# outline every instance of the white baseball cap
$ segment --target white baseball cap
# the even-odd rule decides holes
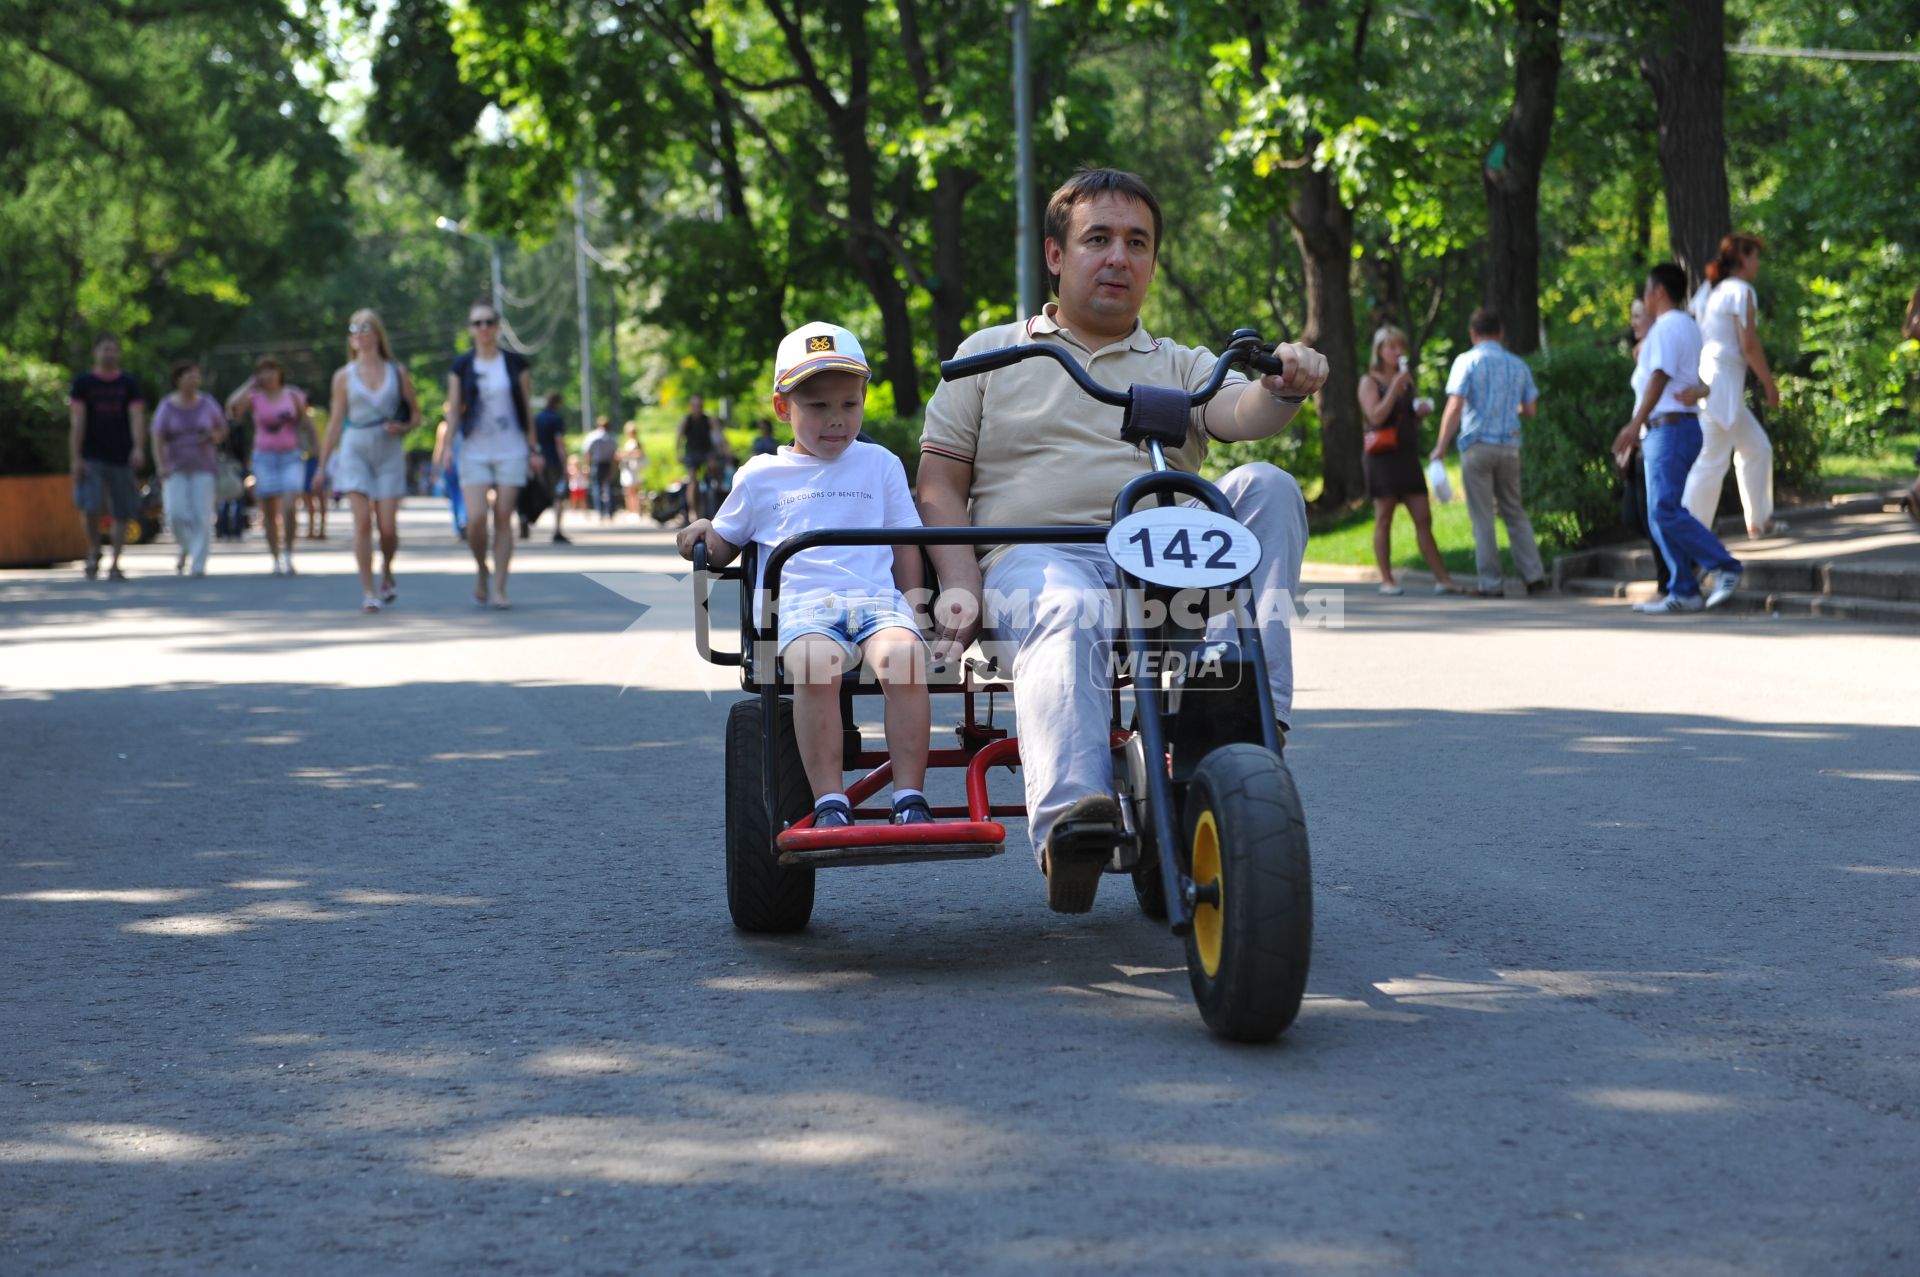
[[[812,322],[794,330],[781,340],[776,357],[774,392],[784,394],[814,374],[825,371],[848,371],[870,379],[871,373],[860,341],[848,329],[823,322]]]

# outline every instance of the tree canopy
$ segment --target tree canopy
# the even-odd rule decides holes
[[[394,0],[376,15],[368,3],[317,9],[283,0],[111,0],[81,9],[0,0],[0,244],[14,268],[1,277],[0,348],[47,361],[77,363],[95,329],[125,330],[149,359],[304,342],[316,366],[333,358],[347,311],[375,304],[425,370],[452,349],[465,303],[488,286],[485,244],[436,231],[443,216],[502,246],[511,315],[559,389],[573,385],[571,200],[582,191],[595,252],[621,269],[590,272],[601,335],[591,358],[630,395],[759,396],[780,333],[824,316],[860,330],[878,366],[870,412],[913,416],[932,388],[937,361],[975,327],[1012,318],[1016,284],[1010,23],[1004,3],[829,0]],[[1889,425],[1915,363],[1897,328],[1917,271],[1920,64],[1773,55],[1751,49],[1920,51],[1912,0],[1813,5],[1772,0],[1441,0],[1417,10],[1331,0],[1282,7],[1175,0],[1050,0],[1031,16],[1039,198],[1080,165],[1116,164],[1147,176],[1168,214],[1148,326],[1187,341],[1216,344],[1241,324],[1319,345],[1335,370],[1314,417],[1276,447],[1336,505],[1360,494],[1356,385],[1375,325],[1399,324],[1432,382],[1478,303],[1498,305],[1520,350],[1615,343],[1646,264],[1672,254],[1697,273],[1705,247],[1735,226],[1767,241],[1761,296],[1775,362],[1803,384],[1828,447],[1858,446]],[[348,35],[371,50],[363,75],[347,64]]]

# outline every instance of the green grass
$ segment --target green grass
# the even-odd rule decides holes
[[[1372,544],[1374,517],[1371,503],[1363,510],[1314,526],[1305,555],[1308,562],[1372,567],[1375,563]],[[1448,461],[1448,471],[1456,500],[1447,504],[1430,501],[1435,539],[1450,572],[1461,578],[1470,578],[1474,571],[1473,538],[1456,456]],[[1395,511],[1391,555],[1395,569],[1426,569],[1416,541],[1411,517],[1403,506]],[[1536,525],[1535,532],[1544,562],[1550,567],[1553,557],[1566,551]],[[1504,524],[1495,524],[1506,570],[1511,575],[1518,575],[1506,550],[1507,540]]]
[[[1877,449],[1865,454],[1826,454],[1821,457],[1818,471],[1822,488],[1829,493],[1905,487],[1913,481],[1915,470],[1915,449],[1920,446],[1920,431],[1883,436]]]

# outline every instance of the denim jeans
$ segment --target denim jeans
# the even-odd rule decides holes
[[[1699,569],[1739,572],[1742,565],[1730,555],[1716,536],[1687,510],[1682,499],[1689,472],[1702,447],[1701,425],[1695,414],[1670,414],[1654,418],[1642,446],[1653,537],[1671,572],[1670,593],[1683,598],[1700,593],[1695,573]]]
[[[450,462],[443,477],[443,487],[449,503],[449,508],[456,534],[464,535],[466,530],[467,515],[463,491],[460,484],[457,462]]]
[[[611,519],[615,512],[614,489],[614,471],[613,462],[593,462],[591,473],[591,497],[594,510],[604,519]]]

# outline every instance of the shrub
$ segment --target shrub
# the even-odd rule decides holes
[[[1315,403],[1310,400],[1303,404],[1287,428],[1265,439],[1241,442],[1215,443],[1209,449],[1201,470],[1206,477],[1216,480],[1235,467],[1255,462],[1268,462],[1288,472],[1306,489],[1322,476],[1320,426]]]
[[[1523,428],[1523,493],[1532,520],[1544,537],[1571,548],[1589,544],[1617,527],[1620,521],[1619,478],[1611,453],[1613,439],[1632,414],[1634,406],[1629,379],[1633,370],[1630,358],[1615,345],[1566,346],[1541,352],[1529,359],[1541,397],[1539,415]]]
[[[1820,401],[1812,387],[1800,388],[1805,379],[1781,377],[1782,396],[1780,405],[1774,409],[1755,408],[1764,416],[1764,424],[1773,448],[1773,465],[1776,490],[1804,497],[1818,494],[1820,490],[1819,463],[1824,450],[1845,451],[1826,437],[1820,414]],[[1723,505],[1738,509],[1737,497],[1723,491]]]
[[[64,473],[69,467],[68,374],[59,367],[0,349],[0,475],[39,475]]]

